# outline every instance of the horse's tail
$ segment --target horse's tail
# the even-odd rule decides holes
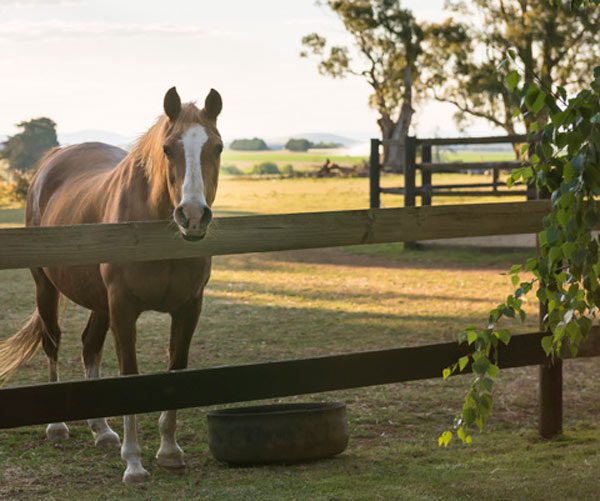
[[[44,325],[37,308],[28,321],[17,333],[5,340],[0,342],[0,382],[5,382],[18,367],[33,356],[44,334]]]

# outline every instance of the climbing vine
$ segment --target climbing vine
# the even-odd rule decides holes
[[[512,331],[502,325],[504,320],[518,318],[523,322],[527,316],[523,306],[524,297],[535,291],[538,300],[546,304],[547,313],[542,320],[543,328],[548,334],[541,339],[542,347],[548,356],[557,357],[569,353],[574,356],[600,313],[600,241],[594,230],[598,227],[600,213],[596,202],[600,192],[600,66],[596,67],[588,83],[575,96],[569,96],[565,88],[548,89],[529,75],[521,75],[509,56],[507,63],[506,85],[513,94],[519,106],[518,110],[532,125],[527,144],[523,145],[521,153],[528,154],[528,164],[512,172],[508,184],[535,182],[538,192],[550,197],[550,211],[543,221],[543,229],[538,234],[539,252],[521,264],[513,265],[509,274],[515,291],[491,311],[484,327],[471,326],[458,333],[458,341],[472,347],[473,351],[443,371],[444,379],[470,365],[475,376],[465,398],[461,411],[454,421],[452,428],[442,433],[438,440],[439,446],[447,446],[455,435],[466,444],[472,443],[471,429],[483,429],[492,410],[493,402],[492,394],[499,371],[497,350],[500,344],[509,345]],[[599,2],[567,2],[575,8],[595,6]],[[553,6],[561,3],[556,0],[549,0]],[[532,278],[522,280],[523,273]]]

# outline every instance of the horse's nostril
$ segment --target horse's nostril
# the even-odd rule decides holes
[[[184,228],[188,228],[189,224],[189,221],[185,214],[184,207],[181,205],[176,208],[176,218],[178,223]]]
[[[206,207],[203,212],[201,219],[201,223],[205,225],[208,225],[212,220],[212,212],[210,208]]]

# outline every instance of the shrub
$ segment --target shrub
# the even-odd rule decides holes
[[[339,148],[343,146],[341,143],[329,142],[320,142],[312,145],[311,148],[318,149],[332,149]]]
[[[252,174],[259,175],[277,175],[281,173],[276,163],[269,162],[265,162],[254,166],[253,171],[252,169]]]
[[[243,175],[243,172],[235,165],[224,165],[220,167],[220,172],[224,175],[234,176],[238,176]]]
[[[293,166],[291,164],[287,164],[281,168],[281,174],[287,177],[292,177],[296,174],[295,173]]]
[[[22,173],[14,170],[9,177],[9,180],[5,181],[0,180],[0,199],[21,202],[25,201],[31,180],[33,176],[33,171],[30,171]]]

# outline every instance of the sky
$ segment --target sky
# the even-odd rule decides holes
[[[302,36],[316,31],[334,42],[349,42],[348,37],[336,16],[314,0],[162,0],[0,0],[0,134],[14,134],[16,122],[45,115],[57,122],[60,134],[89,129],[107,130],[128,137],[137,136],[147,129],[162,111],[162,100],[167,89],[175,85],[184,101],[197,100],[200,104],[212,86],[223,96],[224,108],[218,123],[223,137],[229,140],[239,137],[284,137],[302,132],[328,132],[363,140],[378,135],[375,112],[368,107],[369,86],[358,77],[334,80],[318,73],[315,60],[299,58]],[[417,112],[415,132],[420,135],[457,135],[450,104],[430,103]],[[403,5],[412,9],[418,19],[435,20],[447,17],[442,10],[443,0],[403,0]],[[471,133],[487,133],[493,130],[480,122],[472,128]]]

